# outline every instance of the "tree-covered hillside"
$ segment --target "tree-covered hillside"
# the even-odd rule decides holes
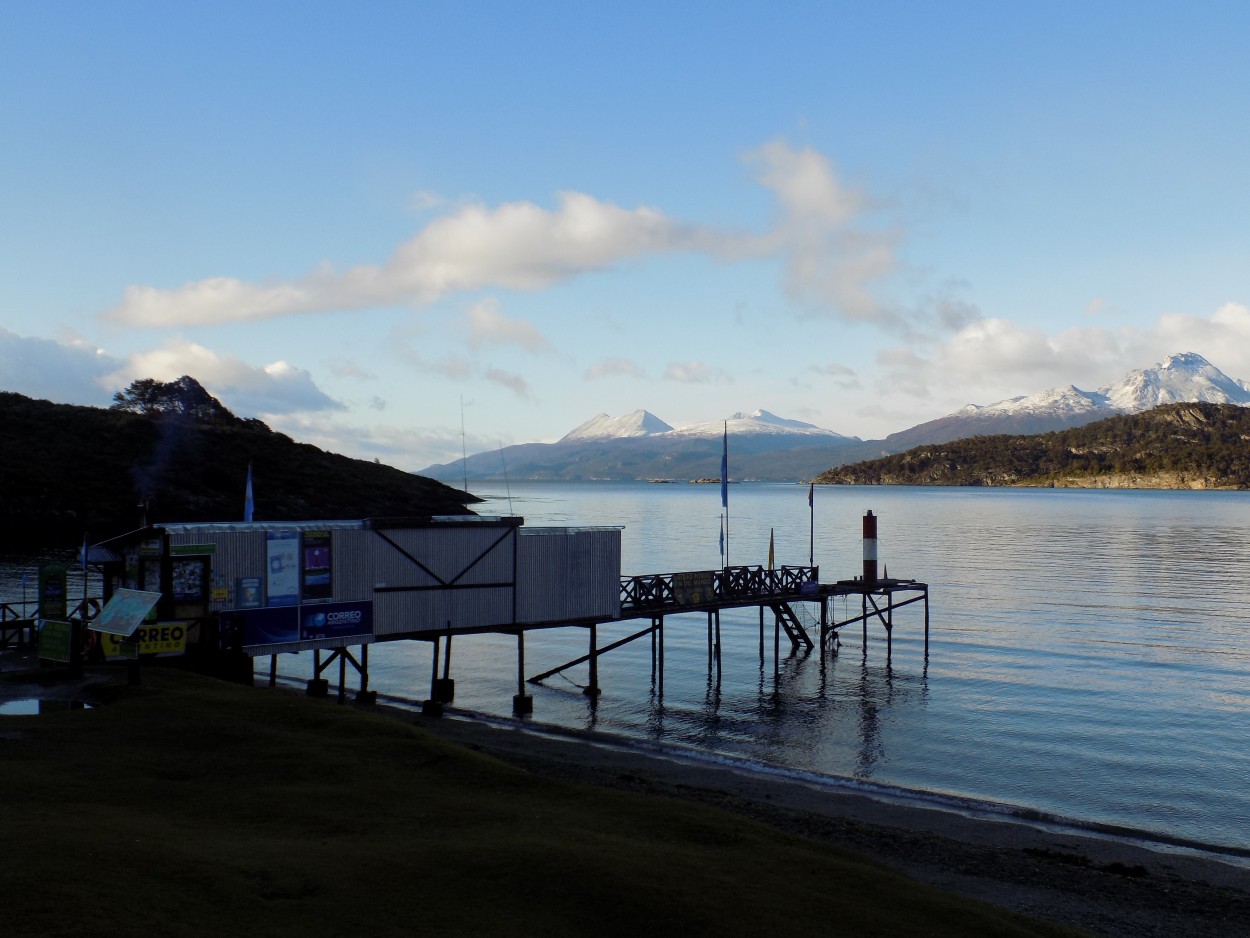
[[[465,504],[478,500],[440,483],[390,467],[326,452],[272,431],[260,421],[238,419],[208,395],[190,378],[163,386],[175,395],[146,400],[140,395],[119,395],[113,409],[61,405],[0,391],[0,550],[15,550],[37,545],[66,546],[81,542],[85,532],[93,542],[138,527],[145,511],[147,522],[242,521],[248,465],[253,465],[254,521],[318,520],[470,513]],[[152,391],[136,382],[131,391]]]
[[[1113,417],[1078,428],[1032,436],[1010,435],[981,436],[911,449],[904,453],[832,469],[818,476],[815,482],[835,484],[975,485],[1153,488],[1250,488],[1250,408],[1226,404],[1186,403],[1162,406],[1140,414]]]

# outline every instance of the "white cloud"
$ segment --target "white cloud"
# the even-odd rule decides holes
[[[128,286],[121,304],[105,313],[107,319],[130,325],[179,326],[257,320],[313,311],[358,309],[408,303],[426,304],[451,294],[489,288],[534,291],[587,272],[606,269],[637,255],[694,246],[698,233],[678,225],[651,207],[625,209],[578,192],[559,193],[556,210],[548,210],[529,202],[508,203],[493,209],[475,203],[432,221],[381,265],[359,265],[340,274],[325,265],[294,281],[258,285],[228,277],[213,277],[170,289],[142,286]]]
[[[512,391],[520,398],[530,398],[531,394],[529,386],[522,376],[496,368],[490,368],[485,371],[483,376],[489,381],[500,385]]]
[[[782,140],[767,143],[746,155],[747,161],[759,167],[757,180],[775,192],[790,225],[808,224],[823,229],[842,226],[855,217],[862,209],[864,202],[863,194],[842,184],[829,160],[822,154],[809,147],[799,150],[793,149]]]
[[[822,365],[809,365],[807,370],[823,377],[831,379],[834,386],[843,389],[859,388],[860,384],[859,378],[854,370],[839,363],[834,362]]]
[[[118,359],[78,338],[65,342],[22,336],[0,327],[0,389],[58,403],[98,406],[105,406],[110,402],[112,391],[106,378],[120,363]]]
[[[153,378],[160,381],[172,381],[183,375],[190,375],[238,416],[270,415],[294,412],[319,412],[341,409],[342,405],[330,398],[317,387],[309,372],[281,360],[265,366],[256,366],[231,356],[222,355],[196,343],[174,340],[161,347],[129,356],[124,364],[114,370],[106,380],[118,390],[139,378]]]
[[[332,417],[293,414],[277,416],[267,421],[272,429],[328,451],[362,459],[375,459],[405,471],[415,471],[433,464],[457,461],[461,458],[462,445],[460,430],[447,427],[428,428],[394,425],[363,426],[340,422]],[[470,453],[495,448],[499,441],[473,438],[471,434],[467,441]]]
[[[900,347],[878,354],[879,388],[944,403],[952,409],[967,403],[983,404],[1071,384],[1090,391],[1114,382],[1132,369],[1152,366],[1170,354],[1195,351],[1231,377],[1245,379],[1250,375],[1250,307],[1229,301],[1207,317],[1176,313],[1164,315],[1148,327],[1123,326],[1113,329],[1097,326],[1072,327],[1051,333],[996,318],[977,320],[925,355],[910,347]]]
[[[533,353],[541,353],[551,350],[551,344],[541,333],[534,324],[524,319],[510,319],[501,312],[498,299],[486,298],[471,306],[467,313],[470,329],[470,345],[475,348],[485,345],[519,345]]]
[[[885,306],[872,291],[899,267],[895,253],[902,232],[872,224],[866,195],[842,183],[830,159],[810,147],[797,150],[781,141],[773,141],[746,155],[748,162],[758,168],[757,180],[776,194],[782,212],[775,229],[763,240],[771,251],[786,257],[786,293],[815,311],[831,310],[847,319],[895,325],[901,320],[898,312]]]
[[[622,358],[606,358],[587,368],[584,377],[589,380],[594,380],[612,377],[646,378],[646,374],[640,366],[633,362]]]
[[[581,192],[560,192],[551,210],[524,200],[491,207],[478,203],[460,205],[431,220],[381,264],[363,264],[341,271],[327,262],[294,279],[264,283],[217,275],[171,288],[143,285],[127,286],[120,304],[104,313],[106,320],[133,326],[174,327],[260,320],[303,313],[428,304],[452,295],[491,289],[534,291],[643,256],[679,252],[703,253],[728,263],[745,258],[780,257],[784,265],[785,290],[811,312],[831,312],[849,319],[899,324],[900,314],[884,305],[874,293],[899,266],[895,253],[902,233],[879,223],[875,207],[863,192],[842,182],[829,158],[811,148],[796,149],[775,140],[746,155],[759,183],[776,194],[779,216],[769,230],[754,235],[678,222],[651,206],[624,208]],[[414,204],[423,211],[442,204],[438,198],[419,193]]]
[[[712,367],[701,361],[693,360],[686,362],[676,362],[668,364],[663,375],[664,379],[685,383],[692,383],[727,382],[731,380],[730,375],[722,369]]]

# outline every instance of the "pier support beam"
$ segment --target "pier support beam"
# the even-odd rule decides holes
[[[321,654],[319,649],[314,649],[314,676],[307,682],[306,689],[306,695],[312,697],[323,697],[328,695],[329,682],[321,677],[321,673],[324,667],[321,661]]]
[[[517,637],[518,671],[517,669],[518,687],[517,693],[513,698],[513,712],[517,717],[533,714],[533,698],[525,692],[525,665],[524,642],[524,630],[518,630]]]
[[[440,704],[448,704],[454,702],[455,688],[455,682],[450,677],[450,665],[452,645],[452,635],[449,622],[443,656],[443,670],[441,679],[436,675],[432,683],[431,699]],[[437,672],[437,660],[435,666]]]
[[[587,697],[596,698],[601,694],[598,677],[597,623],[592,623],[589,627],[589,682],[583,692]]]
[[[721,672],[722,658],[721,621],[719,609],[714,612],[715,622],[715,663],[718,676]]]
[[[438,699],[438,673],[441,643],[441,636],[435,635],[432,644],[432,665],[430,697],[422,702],[422,715],[431,716],[441,717],[443,713],[443,705]]]

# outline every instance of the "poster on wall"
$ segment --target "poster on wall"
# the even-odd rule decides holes
[[[206,601],[207,570],[206,559],[199,557],[193,558],[175,558],[171,560],[171,588],[175,602],[200,603]]]
[[[267,544],[267,577],[266,584],[267,606],[294,606],[300,602],[300,564],[299,557],[300,535],[298,531],[290,530],[268,531]]]
[[[332,597],[331,556],[331,536],[329,531],[305,531],[303,537],[303,546],[302,597],[304,602],[328,602]]]

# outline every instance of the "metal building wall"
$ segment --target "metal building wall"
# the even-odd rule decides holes
[[[615,528],[522,529],[518,558],[518,623],[602,620],[616,618],[620,608],[620,530]]]
[[[331,531],[333,602],[373,601],[373,632],[376,640],[448,630],[484,630],[545,623],[603,621],[619,615],[620,575],[620,528],[526,528],[506,523],[479,522],[373,529],[360,522],[307,522],[291,524],[166,525],[171,547],[211,545],[214,593],[230,597],[211,604],[214,611],[235,608],[234,585],[240,577],[267,577],[269,530]]]
[[[230,531],[186,526],[178,529],[168,529],[170,548],[184,548],[202,545],[212,545],[211,563],[213,595],[220,597],[225,590],[225,599],[217,598],[210,603],[210,610],[215,612],[234,607],[234,586],[237,578],[249,576],[262,575],[266,564],[266,536],[264,530]]]
[[[459,524],[433,527],[375,531],[372,547],[374,582],[374,630],[377,637],[418,632],[452,630],[507,624],[512,621],[514,552],[518,527],[509,525]]]
[[[370,600],[373,592],[371,537],[361,521],[335,522],[186,524],[164,525],[171,549],[211,544],[212,585],[217,596],[223,588],[228,599],[212,601],[210,609],[215,612],[235,608],[234,588],[237,578],[260,576],[265,583],[268,560],[268,532],[272,530],[330,531],[332,541],[332,600],[336,602]]]

